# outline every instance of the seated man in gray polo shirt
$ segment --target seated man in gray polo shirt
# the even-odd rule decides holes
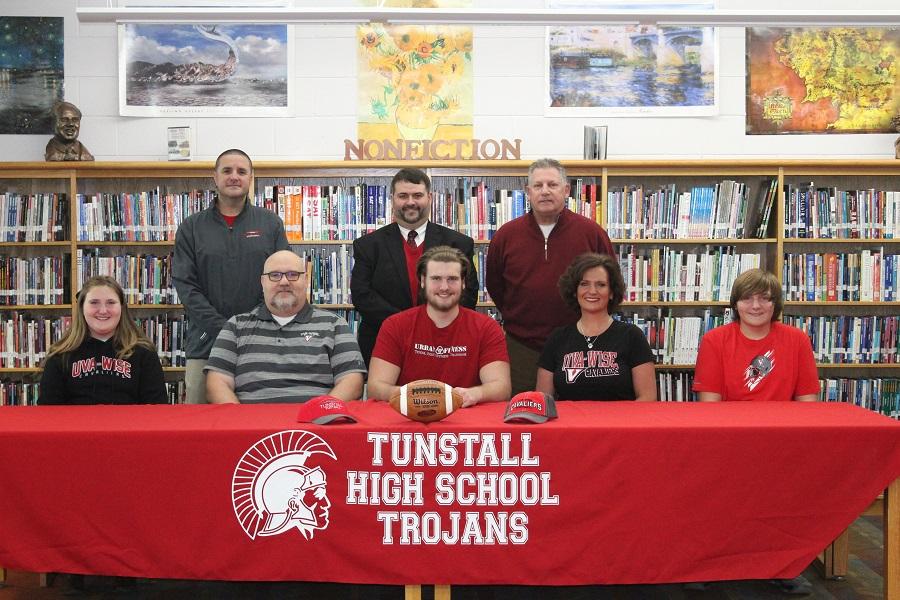
[[[205,370],[207,377],[207,396],[210,403],[251,403],[304,402],[318,395],[329,394],[346,401],[359,399],[362,393],[365,368],[357,342],[346,321],[333,313],[316,308],[306,302],[307,278],[303,261],[293,251],[277,251],[266,260],[261,278],[265,301],[248,313],[239,314],[229,319],[215,341]]]

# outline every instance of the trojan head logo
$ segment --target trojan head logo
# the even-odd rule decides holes
[[[336,460],[334,452],[322,438],[308,431],[292,430],[273,434],[256,442],[240,459],[235,470],[232,483],[232,497],[235,513],[241,526],[250,538],[277,535],[295,528],[307,539],[311,539],[315,531],[327,528],[331,503],[327,496],[325,472],[319,467],[308,463],[313,455],[321,454]]]

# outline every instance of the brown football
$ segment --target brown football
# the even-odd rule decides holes
[[[439,421],[455,410],[461,407],[463,401],[461,396],[453,391],[452,387],[437,380],[424,379],[410,382],[402,386],[390,399],[390,405],[396,410],[410,419],[421,422],[428,422]]]

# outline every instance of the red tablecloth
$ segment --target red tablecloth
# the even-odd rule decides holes
[[[795,576],[900,473],[900,423],[849,405],[795,403],[672,404],[559,402],[559,419],[540,425],[503,424],[501,404],[458,411],[439,424],[411,423],[382,403],[353,403],[357,423],[319,426],[295,422],[296,406],[7,407],[0,410],[0,565],[34,571],[63,571],[156,577],[252,580],[307,580],[391,583],[646,583]],[[404,497],[390,481],[408,482]]]

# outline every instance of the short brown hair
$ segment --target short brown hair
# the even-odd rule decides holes
[[[416,263],[416,276],[421,285],[422,278],[426,275],[427,269],[428,262],[437,262],[458,263],[460,266],[460,275],[464,286],[470,269],[471,268],[470,261],[462,251],[454,247],[443,245],[445,246],[437,246],[427,249]],[[420,301],[424,299],[424,291],[420,284],[419,296]]]
[[[429,177],[423,170],[416,168],[403,168],[395,174],[391,182],[390,189],[392,196],[395,190],[396,183],[401,182],[407,182],[413,184],[425,184],[426,192],[431,193],[431,182]]]
[[[740,321],[737,305],[739,300],[758,294],[768,294],[773,301],[774,307],[772,318],[773,322],[779,319],[783,308],[783,299],[782,288],[775,275],[760,268],[755,268],[742,272],[734,281],[731,292],[730,304],[734,321]]]
[[[580,309],[577,297],[577,291],[586,271],[598,267],[603,267],[606,271],[608,276],[610,289],[610,297],[607,310],[611,314],[617,310],[624,298],[625,284],[618,261],[609,255],[594,253],[585,253],[576,257],[559,279],[558,284],[559,293],[568,307],[579,313]]]

